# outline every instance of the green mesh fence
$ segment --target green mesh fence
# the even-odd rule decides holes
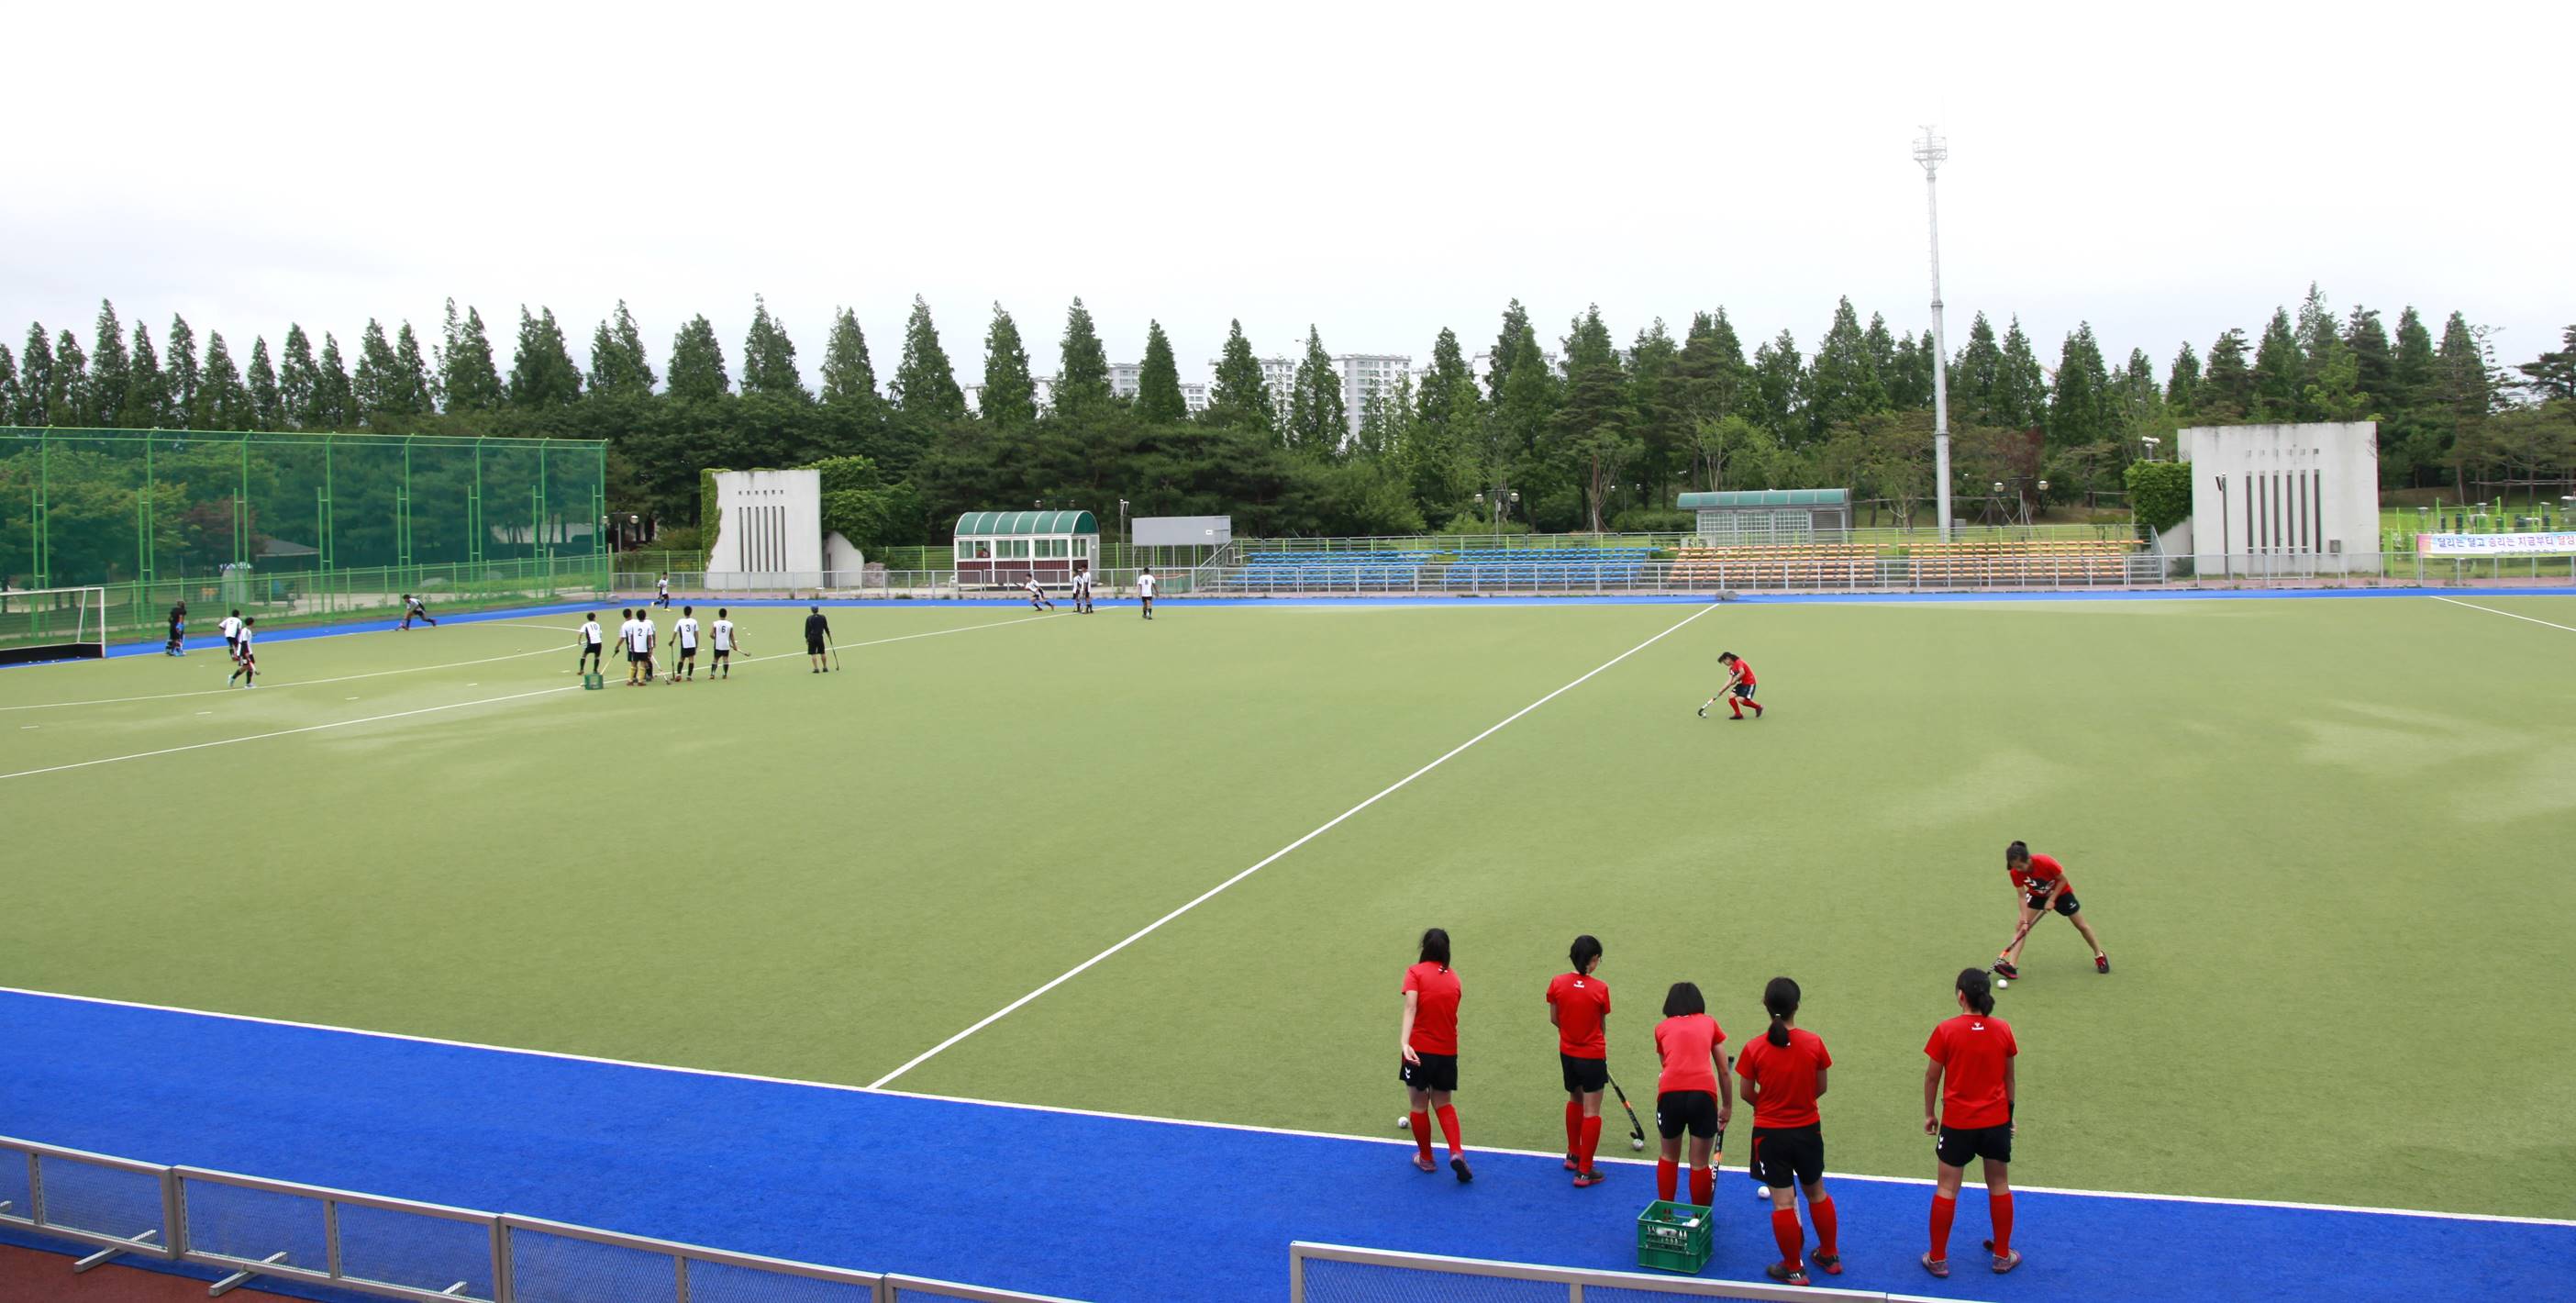
[[[269,626],[394,611],[403,592],[424,594],[439,608],[498,606],[598,592],[607,582],[610,549],[603,531],[606,444],[599,441],[281,432],[0,428],[0,584],[19,589],[104,584],[111,640],[161,628],[172,603],[187,602],[193,627],[237,606]]]

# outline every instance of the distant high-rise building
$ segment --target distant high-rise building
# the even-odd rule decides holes
[[[1141,363],[1110,363],[1109,370],[1111,390],[1114,396],[1133,400],[1141,391]],[[1179,385],[1187,410],[1194,415],[1203,412],[1208,404],[1208,386],[1203,383],[1185,382]]]
[[[1410,357],[1397,355],[1342,354],[1332,357],[1340,380],[1349,434],[1358,434],[1368,392],[1376,388],[1393,386],[1410,368]],[[1265,383],[1269,386],[1278,418],[1284,422],[1289,413],[1297,369],[1303,358],[1280,357],[1259,358]]]

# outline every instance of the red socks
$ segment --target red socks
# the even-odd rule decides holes
[[[2012,1194],[1989,1195],[1989,1206],[1993,1229],[1993,1242],[1992,1253],[1999,1258],[2009,1256],[2014,1207]]]
[[[1408,1114],[1409,1128],[1417,1142],[1418,1157],[1421,1162],[1428,1164],[1432,1157],[1430,1134],[1431,1118],[1427,1112],[1415,1111]]]
[[[1578,1147],[1578,1159],[1581,1170],[1588,1172],[1594,1170],[1594,1161],[1603,1120],[1599,1115],[1581,1119]]]
[[[1580,1104],[1569,1099],[1564,1106],[1564,1119],[1567,1142],[1567,1157],[1580,1160],[1582,1156],[1580,1134],[1583,1121]]]
[[[1436,1110],[1436,1115],[1451,1158],[1459,1157],[1462,1151],[1460,1125],[1454,1107],[1443,1105]]]
[[[1956,1198],[1936,1192],[1932,1202],[1930,1220],[1930,1257],[1936,1261],[1946,1260],[1948,1243],[1956,1210]]]
[[[1803,1241],[1799,1219],[1794,1209],[1775,1209],[1771,1217],[1773,1233],[1784,1263],[1797,1264],[1802,1259]]]
[[[1838,1219],[1833,1202],[1829,1196],[1824,1199],[1809,1202],[1809,1213],[1815,1227],[1819,1254],[1828,1257],[1838,1256]]]
[[[1658,1198],[1666,1203],[1674,1201],[1677,1190],[1679,1169],[1677,1163],[1671,1159],[1659,1159],[1656,1172]]]
[[[1710,1167],[1695,1167],[1690,1172],[1691,1203],[1704,1207],[1713,1205],[1714,1179],[1714,1169]]]

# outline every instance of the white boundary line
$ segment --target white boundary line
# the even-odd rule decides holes
[[[725,1080],[1138,1123],[1411,1147],[1411,1138],[1359,1135],[1250,1124],[1137,1114],[927,1093],[518,1047],[109,998],[0,986],[0,994],[467,1050]],[[2188,1203],[2576,1228],[2576,1220],[2508,1215],[2268,1200],[2016,1185],[2016,1189],[2063,1196]],[[1923,1186],[1934,1184],[1932,1179],[1837,1172],[1834,1179]],[[1562,1153],[1486,1146],[1477,1151],[1561,1160]],[[1649,1167],[1651,1160],[1603,1155],[1598,1161]]]
[[[307,687],[379,677],[465,667],[534,656],[561,653],[562,648],[547,648],[481,659],[367,672],[356,674],[308,680],[292,680],[271,686],[281,690],[297,687]],[[143,702],[232,693],[238,690],[227,688],[144,695],[120,698],[0,706],[0,713]]]
[[[1535,710],[1718,608],[1711,603],[1524,707],[1276,851],[1069,970],[941,1042],[873,1082],[871,1088],[882,1088],[925,1062],[1115,954],[1346,821]]]
[[[2447,597],[2437,596],[2433,599],[2454,605],[2542,625],[2563,631],[2576,632],[2576,627],[2555,623]]]

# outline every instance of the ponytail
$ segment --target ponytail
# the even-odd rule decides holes
[[[1789,977],[1779,976],[1767,983],[1763,996],[1763,1003],[1771,1018],[1766,1038],[1773,1047],[1786,1048],[1790,1043],[1790,1022],[1799,1008],[1802,993],[1798,984]]]
[[[1975,1012],[1981,1015],[1991,1015],[1994,1008],[1991,980],[1985,970],[1976,968],[1963,969],[1955,982],[1955,989]]]
[[[1436,963],[1445,971],[1450,966],[1450,938],[1444,928],[1434,927],[1426,930],[1421,939],[1419,951],[1419,962]]]
[[[2008,847],[2006,853],[2007,866],[2015,866],[2028,863],[2030,859],[2030,853],[2025,841],[2015,840]]]
[[[1588,973],[1591,967],[1603,954],[1603,948],[1598,939],[1588,933],[1576,936],[1571,945],[1569,955],[1574,973],[1579,976]]]

